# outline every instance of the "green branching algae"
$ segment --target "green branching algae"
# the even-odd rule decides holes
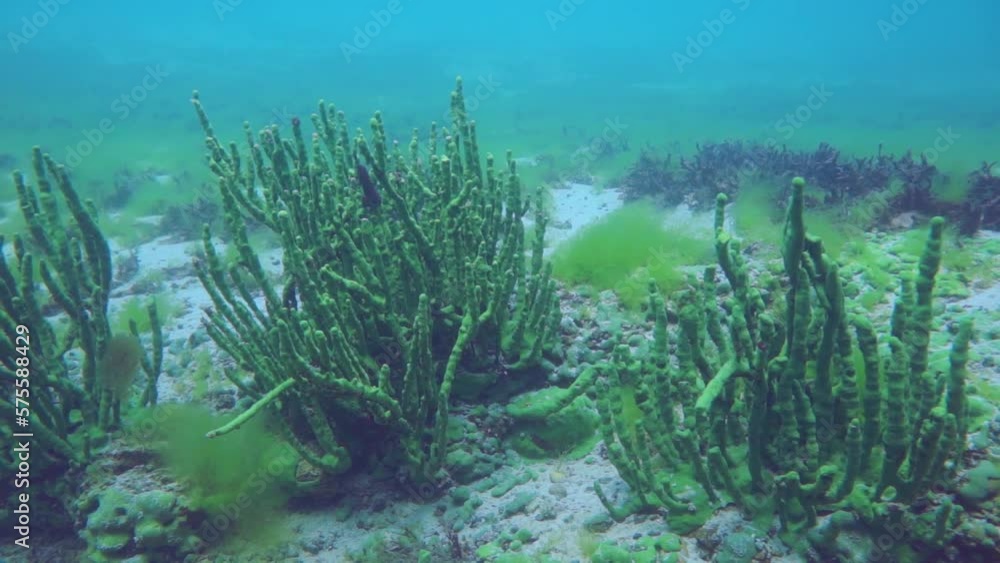
[[[474,122],[467,119],[460,79],[452,96],[452,122],[449,128],[432,127],[425,146],[414,136],[407,151],[387,139],[380,113],[371,118],[369,138],[358,132],[352,141],[344,115],[322,101],[311,122],[316,133],[307,140],[297,117],[287,138],[274,126],[255,136],[246,128],[246,155],[217,139],[196,93],[193,102],[206,134],[210,165],[218,178],[225,222],[239,257],[226,265],[205,228],[204,258],[197,263],[198,275],[216,307],[207,321],[209,336],[254,378],[231,377],[241,393],[255,401],[245,412],[208,436],[230,433],[263,409],[273,409],[296,450],[310,464],[332,476],[376,461],[390,469],[406,469],[415,481],[434,477],[445,461],[448,412],[457,378],[502,366],[511,376],[530,373],[544,363],[558,319],[553,280],[542,256],[546,220],[539,192],[529,206],[510,153],[501,165],[489,154],[481,161]],[[284,267],[283,288],[274,285],[249,241],[246,225],[251,221],[272,230],[282,242]],[[534,207],[534,239],[526,239],[522,218]]]
[[[655,316],[654,344],[649,354],[635,355],[628,345],[619,345],[590,388],[601,414],[600,428],[609,457],[632,492],[624,505],[617,505],[597,483],[594,489],[616,521],[634,512],[666,509],[670,526],[682,533],[696,527],[724,503],[734,503],[751,519],[778,517],[786,541],[799,546],[807,537],[814,549],[830,551],[840,531],[855,526],[884,526],[900,522],[900,509],[911,524],[925,515],[939,524],[919,540],[938,545],[954,532],[957,514],[931,491],[954,478],[969,428],[965,390],[971,320],[961,320],[952,344],[949,367],[943,372],[928,368],[934,283],[941,261],[942,218],[933,219],[915,275],[903,275],[890,326],[884,334],[846,300],[837,265],[825,251],[822,241],[808,232],[803,216],[804,181],[795,179],[783,234],[784,292],[765,295],[753,285],[738,242],[723,230],[726,196],[717,198],[716,245],[718,268],[711,267],[677,298],[678,331],[669,333],[664,301],[651,282],[648,301]],[[849,515],[815,533],[820,517],[837,511]],[[732,290],[719,296],[717,276],[719,269]],[[564,396],[548,405],[555,411],[571,398]],[[536,416],[545,408],[534,404]]]

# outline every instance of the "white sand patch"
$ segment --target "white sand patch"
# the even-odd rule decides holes
[[[995,283],[989,288],[978,290],[972,296],[967,299],[957,302],[957,304],[969,310],[976,311],[993,312],[1000,311],[1000,264],[994,258],[993,266],[990,270],[990,274]],[[976,234],[976,239],[985,239],[993,241],[1000,240],[1000,231],[982,230]]]
[[[0,220],[0,224],[6,223],[11,218],[15,216],[15,214],[19,213],[19,202],[15,200],[0,202],[0,207],[4,208],[0,212],[1,217]]]
[[[1000,282],[988,288],[979,290],[968,298],[952,303],[970,311],[993,312],[1000,311]]]
[[[162,215],[150,215],[148,216],[136,217],[133,222],[137,224],[142,224],[154,226],[158,226],[162,223],[164,216]]]
[[[673,208],[664,211],[664,227],[670,231],[679,231],[690,237],[714,241],[715,235],[715,210],[696,211],[686,204],[681,204]],[[732,219],[731,205],[726,208],[725,231],[734,233],[734,227]]]
[[[600,189],[590,185],[569,182],[566,187],[552,190],[552,194],[554,202],[550,221],[546,231],[546,254],[550,253],[556,246],[580,232],[583,228],[596,222],[623,205],[619,191],[614,189]]]
[[[552,190],[553,205],[550,219],[546,232],[546,256],[550,255],[553,250],[588,227],[598,222],[625,204],[618,189],[601,189],[591,185],[576,183],[567,183],[566,187]],[[663,211],[663,226],[669,231],[682,232],[688,236],[708,240],[714,240],[714,211],[696,211],[683,204]],[[726,229],[732,232],[732,212],[726,212]],[[528,217],[525,221],[526,226],[533,225],[532,220]]]
[[[139,261],[140,275],[155,271],[167,269],[186,268],[192,264],[195,250],[200,247],[200,243],[193,241],[187,241],[177,242],[172,236],[162,236],[133,248]],[[123,251],[127,253],[128,249],[121,248],[115,241],[108,241],[114,254]]]

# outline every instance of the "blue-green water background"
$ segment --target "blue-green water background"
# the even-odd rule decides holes
[[[244,120],[255,129],[310,115],[321,98],[336,104],[355,127],[365,127],[373,111],[382,110],[391,137],[407,143],[411,130],[446,121],[449,97],[456,75],[464,76],[470,113],[478,121],[481,148],[498,154],[510,148],[518,156],[548,155],[568,167],[574,152],[610,132],[627,139],[629,149],[591,164],[598,186],[613,186],[646,144],[675,152],[691,152],[697,143],[727,139],[775,140],[795,148],[812,148],[825,141],[855,155],[912,150],[930,156],[943,174],[962,179],[984,161],[1000,161],[1000,36],[996,33],[1000,4],[983,0],[694,0],[688,1],[528,0],[482,1],[358,0],[350,2],[286,0],[0,0],[0,204],[16,199],[9,171],[30,168],[30,147],[38,145],[69,167],[76,187],[100,204],[115,190],[116,176],[127,170],[136,187],[125,211],[101,207],[101,229],[124,246],[139,239],[140,217],[192,200],[212,177],[205,163],[204,135],[189,101],[197,88],[220,138],[242,142]],[[0,236],[23,230],[19,215],[8,212],[0,224]],[[544,180],[536,167],[520,168],[528,184]]]
[[[943,171],[963,174],[998,155],[1000,54],[994,29],[1000,6],[984,0],[851,0],[835,2],[741,0],[681,1],[511,0],[503,2],[184,0],[169,2],[106,0],[6,0],[0,10],[0,30],[6,35],[0,53],[0,154],[12,155],[5,167],[26,167],[29,146],[40,145],[60,160],[69,161],[82,189],[106,193],[112,173],[126,167],[206,179],[201,132],[188,101],[192,90],[198,89],[221,137],[239,140],[244,119],[256,127],[310,114],[320,98],[336,103],[356,126],[364,126],[373,110],[383,110],[392,136],[406,142],[412,128],[443,121],[455,75],[464,75],[471,113],[481,124],[481,145],[495,153],[511,148],[519,155],[567,155],[616,122],[633,148],[607,164],[603,179],[610,183],[645,143],[687,152],[696,142],[736,137],[761,140],[772,136],[792,146],[811,147],[824,140],[854,154],[873,153],[881,142],[891,152],[928,150],[946,132],[949,142],[935,162]],[[151,193],[136,204],[155,208],[159,197],[176,197],[182,190],[167,195]],[[125,111],[121,95],[141,94]],[[94,135],[103,120],[108,134]],[[818,101],[809,97],[818,91],[829,93]]]

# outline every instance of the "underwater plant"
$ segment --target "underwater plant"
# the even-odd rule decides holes
[[[541,193],[535,197],[535,239],[525,239],[522,219],[529,209],[511,154],[500,167],[489,154],[481,164],[475,124],[467,119],[460,78],[452,95],[452,125],[444,130],[432,125],[425,151],[415,135],[407,153],[387,141],[380,113],[372,117],[370,139],[359,134],[352,142],[344,115],[322,101],[311,122],[315,131],[308,145],[300,119],[293,118],[290,138],[283,138],[277,126],[266,128],[256,138],[247,130],[249,157],[240,157],[235,144],[226,148],[216,137],[196,93],[193,101],[206,135],[212,171],[218,176],[225,223],[239,256],[228,268],[217,253],[207,229],[204,234],[204,258],[196,263],[197,273],[215,306],[205,325],[211,338],[254,378],[247,380],[229,375],[242,394],[256,402],[226,425],[208,433],[210,438],[232,432],[262,410],[271,409],[295,448],[309,464],[329,475],[378,466],[422,482],[438,475],[445,459],[447,421],[453,386],[467,374],[497,373],[499,367],[515,381],[521,374],[525,385],[537,384],[536,373],[552,343],[558,312],[549,268],[542,260],[546,215],[540,211]],[[246,232],[248,219],[266,227],[280,238],[284,254],[283,288],[276,287],[263,268]],[[255,300],[251,288],[259,288],[264,303]]]
[[[108,429],[119,422],[116,402],[99,388],[98,366],[111,338],[107,311],[112,279],[109,247],[95,221],[96,213],[92,203],[81,201],[71,184],[65,169],[36,148],[32,154],[37,189],[30,186],[19,171],[14,173],[14,180],[28,232],[13,238],[15,264],[0,263],[0,299],[3,303],[3,324],[13,344],[16,325],[22,325],[37,336],[29,352],[32,375],[39,378],[36,384],[33,416],[37,416],[39,425],[51,431],[46,437],[53,450],[68,454],[72,449],[65,440],[74,425],[69,423],[70,413],[78,410],[84,422]],[[43,300],[51,299],[69,319],[71,327],[59,341],[43,309]],[[83,350],[80,387],[69,382],[63,357],[67,351],[78,346]],[[69,211],[70,221],[65,220],[57,202],[55,187]],[[36,259],[45,293],[40,291],[34,276]],[[3,372],[13,380],[16,367],[12,362]],[[13,362],[15,357],[12,350],[3,360]],[[21,279],[14,279],[11,266],[15,266]],[[162,342],[154,342],[154,348],[162,347]],[[148,373],[152,380],[157,373]]]
[[[830,553],[841,530],[889,525],[902,519],[911,527],[928,531],[916,539],[934,549],[944,544],[957,527],[959,513],[932,491],[949,483],[962,459],[968,427],[965,387],[971,320],[959,323],[946,374],[930,368],[928,360],[934,281],[941,259],[942,218],[933,220],[915,278],[903,277],[888,333],[880,337],[871,322],[845,302],[838,267],[825,251],[822,241],[808,232],[803,218],[805,181],[795,179],[787,213],[782,250],[785,275],[785,297],[770,304],[752,283],[738,242],[723,230],[726,196],[716,199],[717,264],[732,290],[720,296],[713,266],[678,299],[679,325],[676,335],[668,332],[665,304],[654,284],[650,284],[650,309],[657,317],[649,353],[633,353],[625,343],[617,346],[612,358],[545,405],[534,405],[537,417],[558,410],[587,388],[597,401],[607,453],[632,492],[625,505],[615,505],[597,482],[594,488],[614,519],[620,520],[635,512],[666,509],[672,529],[681,533],[700,526],[722,502],[734,503],[753,519],[777,515],[786,541]],[[835,514],[818,532],[819,516]]]
[[[156,450],[162,457],[174,478],[184,485],[190,508],[203,512],[200,517],[209,520],[228,511],[234,525],[247,529],[262,524],[269,518],[268,514],[282,508],[295,488],[295,470],[299,458],[293,448],[272,433],[265,416],[250,421],[239,431],[211,441],[204,438],[205,433],[228,422],[234,415],[218,415],[199,405],[186,404],[162,407],[163,414],[151,413],[146,416],[156,419]],[[250,504],[246,497],[253,497],[253,510],[242,510],[238,518],[233,517],[233,506]]]
[[[658,318],[656,344],[650,358],[632,359],[622,349],[601,388],[599,405],[607,422],[602,428],[616,463],[642,503],[662,504],[675,510],[682,504],[660,477],[662,469],[637,461],[637,435],[661,436],[651,442],[665,466],[688,465],[710,501],[724,495],[752,515],[776,511],[786,535],[793,540],[816,526],[819,513],[843,511],[851,517],[838,519],[843,530],[859,524],[878,525],[892,520],[895,508],[925,496],[952,473],[962,455],[967,427],[964,385],[971,321],[962,322],[953,346],[950,372],[942,376],[927,368],[934,277],[940,263],[943,220],[935,219],[914,281],[904,277],[888,337],[890,355],[884,355],[871,322],[851,312],[845,304],[836,264],[826,254],[821,240],[808,234],[802,218],[804,181],[794,181],[782,249],[788,286],[783,310],[769,313],[758,291],[750,285],[737,242],[722,230],[723,196],[717,209],[717,250],[720,267],[734,291],[721,305],[730,315],[725,323],[715,301],[714,268],[706,272],[702,288],[692,290],[682,306],[677,370],[672,369],[665,353],[665,319]],[[613,422],[621,413],[620,381],[633,381],[643,421],[631,430]],[[948,507],[926,502],[920,512],[936,511],[943,526],[926,542],[940,543],[953,525]],[[654,405],[668,397],[675,397],[684,407],[684,422]],[[864,371],[856,374],[854,354],[862,355]],[[838,532],[827,530],[823,540],[829,543]],[[619,518],[622,512],[603,499]],[[663,310],[656,292],[650,298]],[[849,330],[857,332],[856,345]]]
[[[992,173],[997,164],[984,162],[979,169],[969,175],[969,188],[966,199],[961,208],[960,230],[964,234],[972,234],[981,229],[1000,229],[1000,178]]]
[[[53,522],[66,523],[74,485],[68,478],[71,471],[88,465],[109,433],[120,426],[126,386],[139,363],[148,377],[142,404],[155,403],[155,386],[162,359],[162,343],[154,307],[149,310],[154,331],[151,360],[144,350],[111,335],[108,318],[108,302],[113,278],[109,245],[96,222],[97,212],[91,201],[82,201],[70,182],[66,169],[36,147],[33,152],[34,187],[17,171],[12,174],[26,231],[12,236],[13,253],[0,252],[0,326],[5,334],[0,355],[0,379],[19,389],[16,398],[0,398],[0,405],[19,417],[17,431],[32,433],[31,475],[41,485],[31,490],[40,512]],[[0,453],[0,467],[16,474],[17,461],[11,448]],[[67,353],[79,349],[78,374],[72,372]],[[13,418],[0,419],[0,428],[9,435],[15,432]],[[0,235],[0,251],[6,241]],[[51,319],[58,312],[60,321]]]
[[[555,278],[570,284],[587,284],[598,290],[614,289],[622,303],[631,308],[637,308],[646,301],[646,279],[652,278],[667,292],[682,285],[685,278],[680,267],[709,262],[712,255],[711,241],[695,238],[681,228],[671,228],[665,225],[662,216],[651,204],[633,203],[611,213],[561,245],[552,255],[553,273]]]
[[[967,235],[996,224],[998,183],[988,162],[969,175],[969,189],[949,197],[934,189],[935,181],[948,182],[948,177],[923,155],[915,157],[911,151],[899,156],[884,153],[880,144],[874,156],[845,157],[839,150],[823,142],[813,151],[795,150],[773,144],[729,140],[697,145],[693,156],[679,158],[675,164],[671,153],[661,156],[645,148],[627,173],[618,181],[627,202],[646,198],[668,206],[685,203],[708,207],[716,194],[723,193],[737,201],[742,199],[745,188],[759,186],[761,182],[785,182],[797,174],[817,188],[806,195],[808,207],[830,208],[842,214],[842,219],[864,230],[895,215],[906,212],[945,216]],[[787,198],[787,190],[777,190],[772,195],[775,202]]]
[[[137,332],[141,334],[152,332],[155,328],[155,324],[151,322],[148,312],[150,303],[156,306],[158,319],[168,319],[176,313],[180,306],[171,297],[169,293],[159,290],[162,283],[162,273],[153,271],[144,276],[132,286],[134,290],[137,285],[142,289],[148,289],[151,296],[144,298],[137,296],[131,297],[118,305],[112,326],[115,331],[122,332],[131,332],[131,325],[135,325]]]
[[[203,185],[196,190],[196,194],[192,202],[177,203],[167,206],[159,225],[160,234],[179,237],[183,240],[198,240],[205,224],[215,226],[221,218],[221,209],[215,197],[208,190],[208,186]]]
[[[98,363],[97,371],[99,386],[104,389],[110,391],[115,400],[120,401],[127,398],[134,378],[141,364],[143,349],[138,339],[134,336],[118,334],[111,337],[107,342],[103,353]]]
[[[671,189],[677,185],[674,176],[677,172],[671,163],[672,155],[660,156],[652,149],[644,147],[640,150],[639,156],[619,182],[627,200],[636,200],[648,198],[655,200],[666,206],[676,205],[682,203],[685,195],[682,189]]]

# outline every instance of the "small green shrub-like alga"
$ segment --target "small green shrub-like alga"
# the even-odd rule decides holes
[[[653,205],[638,203],[625,206],[583,230],[556,250],[552,258],[554,276],[570,284],[587,284],[599,290],[614,289],[623,303],[630,307],[638,306],[647,297],[646,289],[649,279],[655,280],[658,286],[668,291],[677,287],[684,281],[684,275],[678,267],[709,262],[712,258],[712,242],[692,237],[679,229],[672,229],[664,223],[663,215]]]
[[[270,432],[264,416],[250,420],[237,432],[211,440],[205,438],[206,432],[228,422],[233,417],[216,414],[201,406],[170,404],[159,407],[156,411],[143,411],[140,419],[132,422],[132,427],[149,428],[152,421],[158,451],[175,479],[183,485],[193,508],[204,511],[210,521],[215,517],[228,519],[231,523],[224,527],[245,532],[266,525],[266,516],[279,512],[290,495],[299,458],[294,449]]]

